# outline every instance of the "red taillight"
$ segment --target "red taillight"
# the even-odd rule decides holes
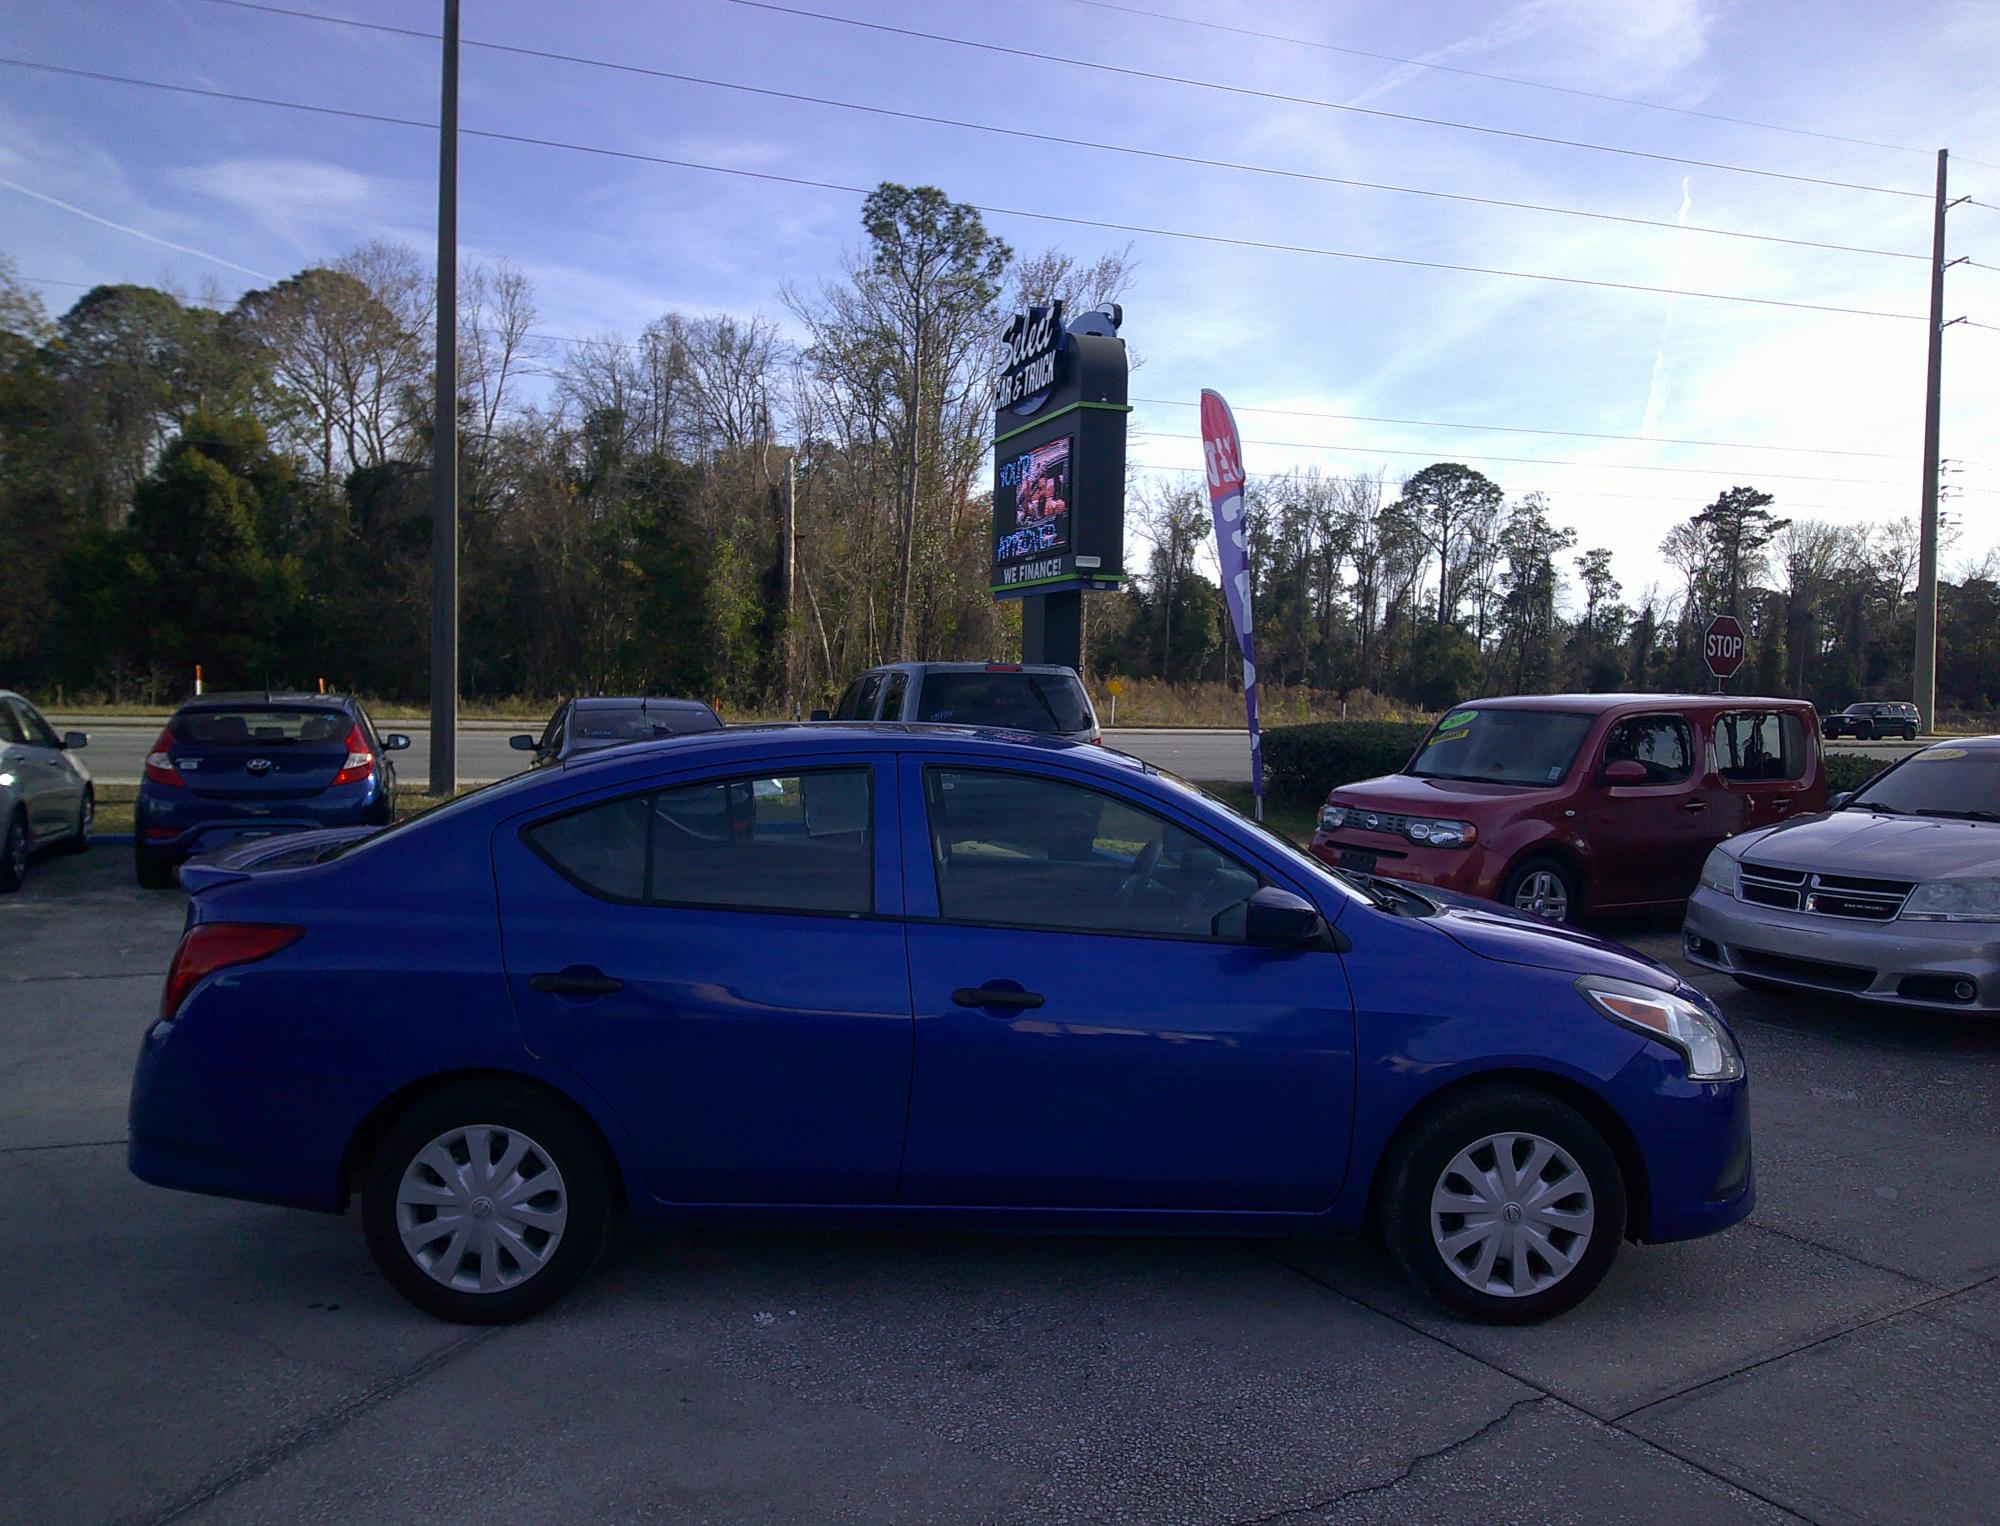
[[[334,787],[361,782],[372,774],[374,767],[374,757],[357,722],[350,730],[345,743],[348,750],[346,760],[328,787]]]
[[[165,1019],[173,1016],[190,990],[205,976],[223,968],[261,960],[290,945],[303,934],[304,928],[290,925],[235,923],[198,924],[184,935],[171,962],[158,1014]]]
[[[143,772],[146,781],[168,787],[183,788],[186,784],[175,767],[171,754],[173,737],[170,727],[163,730],[145,760]]]
[[[1013,673],[1023,671],[1021,664],[1002,664],[990,663],[985,666],[985,671],[991,673]]]
[[[146,839],[157,841],[172,839],[180,835],[180,829],[171,827],[146,827],[143,834]]]

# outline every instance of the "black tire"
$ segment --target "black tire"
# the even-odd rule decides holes
[[[1913,724],[1906,724],[1903,732],[1903,736],[1906,741],[1912,741],[1916,740],[1918,733],[1916,726]]]
[[[459,1083],[419,1100],[391,1125],[364,1171],[361,1215],[369,1249],[385,1278],[414,1306],[439,1318],[465,1324],[498,1325],[525,1319],[549,1307],[585,1275],[604,1247],[616,1201],[614,1168],[592,1126],[567,1103],[527,1083],[494,1080]],[[558,1202],[567,1212],[545,1264],[535,1271],[502,1255],[494,1266],[520,1280],[492,1291],[448,1286],[416,1259],[420,1249],[441,1263],[451,1244],[442,1233],[434,1243],[405,1249],[398,1190],[423,1151],[455,1131],[487,1126],[502,1145],[517,1134],[532,1144],[524,1166],[553,1168],[558,1186],[521,1199],[544,1215]],[[484,1196],[471,1199],[481,1224],[508,1219]],[[472,1276],[469,1259],[454,1262],[454,1269]]]
[[[1615,1258],[1627,1224],[1626,1188],[1615,1155],[1596,1128],[1566,1103],[1529,1088],[1497,1085],[1460,1094],[1423,1115],[1399,1137],[1378,1176],[1375,1199],[1377,1223],[1393,1261],[1435,1302],[1452,1311],[1488,1323],[1525,1324],[1553,1318],[1580,1303],[1606,1275]],[[1514,1296],[1477,1289],[1455,1270],[1432,1232],[1432,1198],[1459,1153],[1493,1136],[1511,1133],[1532,1135],[1565,1151],[1586,1182],[1592,1221],[1588,1235],[1564,1244],[1574,1263],[1549,1285]],[[1524,1258],[1529,1266],[1552,1274],[1554,1265],[1533,1251]],[[1489,1277],[1510,1280],[1500,1269],[1511,1258],[1497,1257],[1491,1260]],[[1575,1209],[1577,1194],[1566,1194],[1554,1201]],[[1503,1228],[1498,1233],[1503,1247],[1512,1232]],[[1547,1237],[1552,1245],[1565,1231],[1551,1231]]]
[[[168,860],[146,852],[142,847],[135,846],[134,857],[136,879],[141,888],[151,890],[170,889],[174,883],[174,867]]]
[[[0,893],[10,893],[19,889],[25,881],[29,851],[28,827],[24,810],[17,808],[8,820],[4,832],[0,832]]]
[[[1872,740],[1874,736],[1874,729],[1872,723],[1862,722],[1855,727],[1853,735],[1856,740]]]
[[[80,801],[77,816],[72,834],[65,842],[64,851],[74,856],[87,852],[89,845],[89,832],[94,819],[94,792],[87,787]]]
[[[1506,906],[1560,925],[1575,925],[1583,912],[1581,889],[1575,872],[1558,859],[1543,854],[1526,858],[1511,870],[1503,883],[1499,899]],[[1533,910],[1531,906],[1517,904],[1518,900],[1532,894],[1531,886],[1537,875],[1550,875],[1561,891],[1561,914]],[[1554,902],[1552,897],[1546,903],[1553,909]]]
[[[1791,989],[1781,983],[1754,976],[1733,973],[1730,978],[1743,989],[1765,993],[1784,993]]]

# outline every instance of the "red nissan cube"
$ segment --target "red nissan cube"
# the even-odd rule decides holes
[[[1827,792],[1817,714],[1807,701],[1750,696],[1516,695],[1472,702],[1443,715],[1401,773],[1336,787],[1327,798],[1311,847],[1316,856],[1338,867],[1497,900],[1552,922],[1573,922],[1583,914],[1675,907],[1692,893],[1708,851],[1725,836],[1825,809]]]

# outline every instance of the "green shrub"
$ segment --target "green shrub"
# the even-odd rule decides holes
[[[1331,722],[1270,728],[1263,733],[1263,753],[1268,791],[1276,798],[1295,801],[1318,801],[1334,786],[1399,771],[1430,730],[1429,722]]]
[[[1896,759],[1884,759],[1848,754],[1828,754],[1825,761],[1829,794],[1855,791],[1887,767]]]

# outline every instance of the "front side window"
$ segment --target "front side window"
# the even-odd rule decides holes
[[[761,910],[867,914],[873,907],[873,811],[869,769],[848,768],[688,785],[611,801],[533,825],[524,834],[533,849],[580,888],[609,899],[653,904]]]
[[[1262,882],[1258,875],[1211,845],[1147,810],[1087,787],[1030,775],[937,767],[926,770],[926,794],[941,915],[947,920],[1025,928],[1227,939],[1241,938],[1249,899]]]
[[[880,711],[880,718],[884,720],[900,720],[909,681],[908,672],[898,669],[889,676]]]
[[[1692,775],[1693,748],[1690,730],[1685,721],[1675,716],[1647,716],[1629,718],[1615,723],[1606,734],[1602,761],[1607,765],[1621,761],[1636,761],[1646,769],[1646,784],[1663,785],[1684,782]]]
[[[1584,714],[1531,710],[1465,708],[1444,715],[1405,771],[1417,777],[1479,781],[1530,786],[1548,786],[1563,780],[1595,718]]]
[[[1723,779],[1735,782],[1795,781],[1805,776],[1806,754],[1803,725],[1795,715],[1772,712],[1733,712],[1720,715],[1715,722],[1714,745],[1718,773]]]

